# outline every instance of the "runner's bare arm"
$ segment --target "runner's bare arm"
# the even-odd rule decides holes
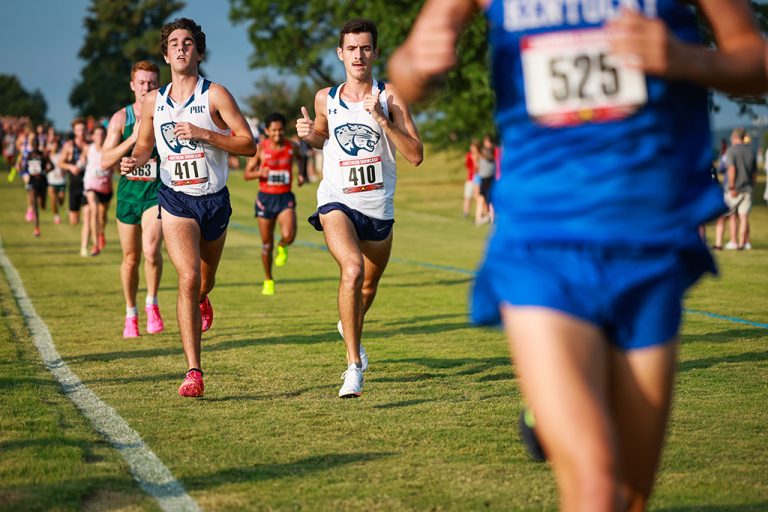
[[[215,124],[221,128],[230,128],[232,135],[222,134],[201,128],[193,124],[185,122],[177,123],[174,129],[174,135],[180,138],[201,140],[227,152],[236,155],[253,156],[256,151],[256,145],[250,128],[233,97],[227,89],[219,84],[212,83],[209,90],[209,97],[210,113]]]
[[[256,154],[247,161],[243,176],[246,181],[249,181],[255,179],[259,179],[261,176],[260,165],[261,167],[261,148],[257,146]]]
[[[309,114],[306,108],[302,106],[302,118],[298,119],[296,123],[297,134],[315,149],[322,149],[325,142],[328,138],[328,121],[325,113],[327,108],[327,98],[330,88],[326,88],[318,91],[315,97],[315,112],[316,116],[314,121],[310,119]]]
[[[688,80],[732,94],[761,94],[768,91],[768,78],[765,67],[765,45],[747,0],[709,0],[697,2],[698,8],[702,11],[712,27],[717,47],[716,52],[702,46],[683,42],[676,38],[660,20],[646,17],[625,9],[619,17],[606,25],[615,34],[614,51],[627,57],[628,62],[648,73],[671,79]]]
[[[298,159],[304,157],[301,153],[301,148],[300,144],[293,141],[289,141],[293,150],[294,157],[292,160],[292,167],[296,168],[297,172],[295,174],[296,176],[297,186],[301,187],[304,183],[304,177],[298,171],[299,167],[298,163]],[[309,161],[307,161],[307,166],[309,165]]]
[[[459,35],[481,5],[487,4],[489,0],[428,0],[419,14],[405,43],[396,50],[389,62],[389,79],[396,89],[403,104],[410,104],[423,98],[438,78],[456,65],[456,44]]]
[[[138,132],[135,126],[132,136],[121,142],[123,131],[125,127],[126,117],[125,109],[121,109],[113,115],[108,125],[102,152],[101,165],[103,170],[109,169],[119,163],[121,158],[129,152],[135,143]]]
[[[378,90],[374,89],[374,94],[366,95],[365,104],[366,109],[370,112],[374,119],[381,127],[386,136],[390,138],[399,152],[413,165],[418,166],[423,160],[423,146],[416,127],[413,121],[408,105],[401,100],[395,87],[391,84],[385,88],[391,119],[383,115],[378,96]]]
[[[123,157],[120,162],[120,172],[124,175],[130,173],[138,167],[145,165],[151,156],[155,144],[154,127],[153,127],[155,104],[157,92],[156,90],[146,94],[143,101],[141,116],[142,122],[139,127],[137,138],[130,156]]]

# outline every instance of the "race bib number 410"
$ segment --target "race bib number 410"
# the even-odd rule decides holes
[[[380,189],[384,188],[382,165],[382,160],[380,156],[344,161],[339,162],[342,175],[343,188],[342,191],[346,194],[356,193]]]
[[[627,117],[648,101],[645,76],[641,71],[624,67],[615,56],[609,55],[610,45],[607,33],[599,28],[528,36],[521,38],[521,51],[527,110],[530,116],[540,123],[549,126],[567,126],[591,122],[615,120]]]

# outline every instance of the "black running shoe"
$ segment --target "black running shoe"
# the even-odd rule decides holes
[[[527,409],[522,409],[519,418],[519,430],[527,451],[532,460],[536,462],[543,462],[546,460],[546,456],[542,447],[536,435],[534,428],[535,425],[533,415],[534,414]]]

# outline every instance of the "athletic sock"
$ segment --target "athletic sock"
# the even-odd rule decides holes
[[[158,301],[157,296],[153,296],[147,295],[145,301],[145,305],[148,306],[157,305]]]
[[[138,308],[136,307],[126,307],[126,316],[129,317],[136,317],[138,314]]]

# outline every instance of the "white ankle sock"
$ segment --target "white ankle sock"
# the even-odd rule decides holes
[[[129,317],[136,317],[138,314],[138,308],[136,307],[126,307],[126,316]]]

